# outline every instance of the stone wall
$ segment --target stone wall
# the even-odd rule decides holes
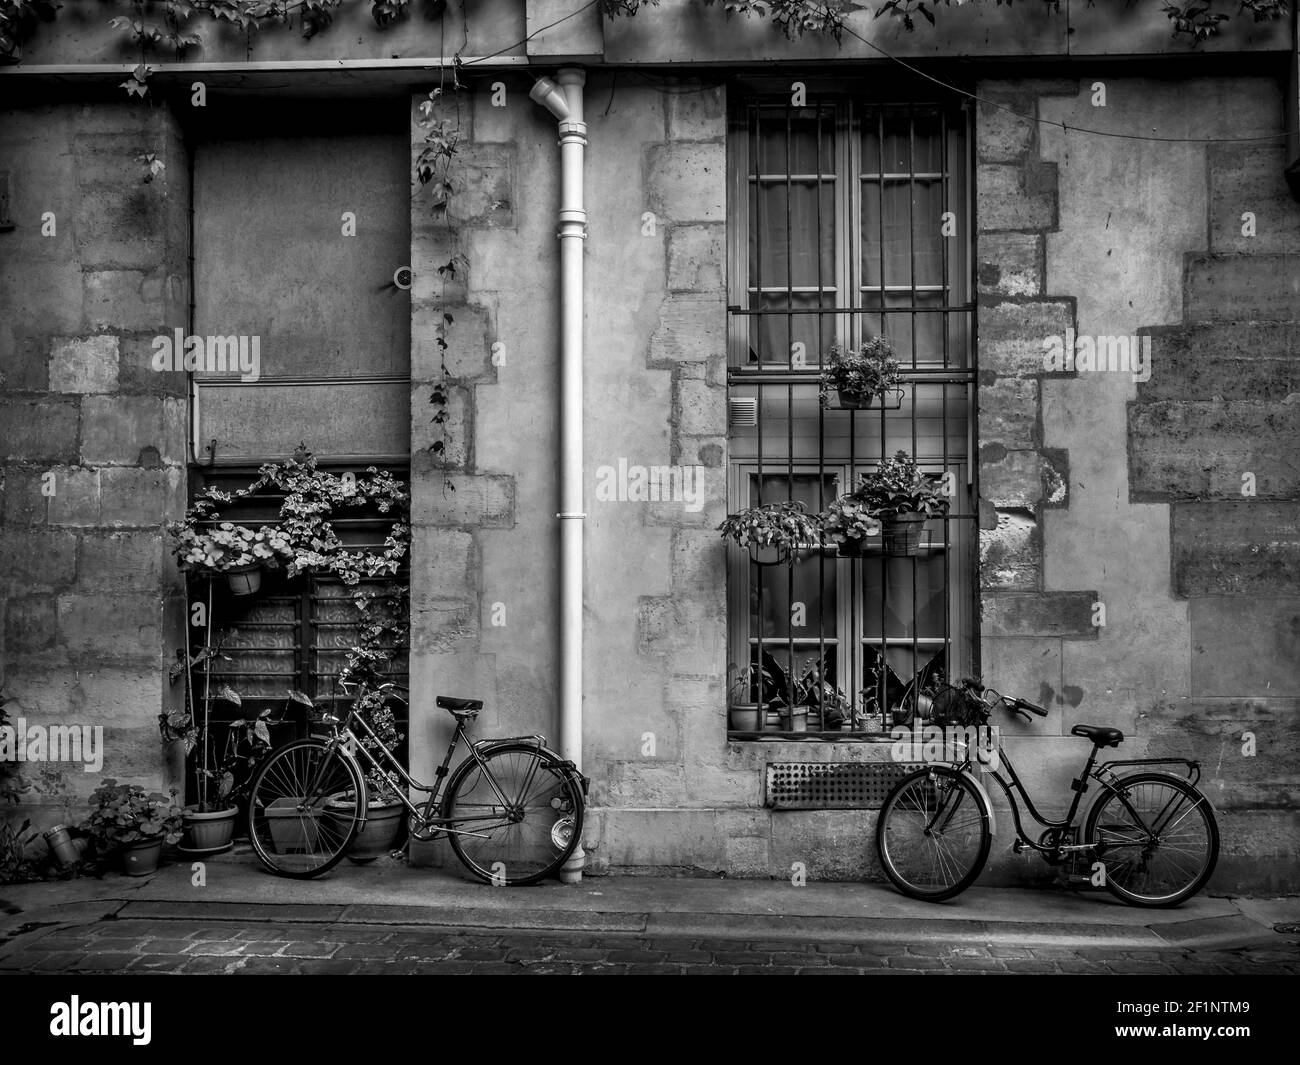
[[[151,337],[187,323],[188,176],[184,148],[169,108],[116,101],[11,107],[0,116],[0,151],[10,171],[12,231],[0,233],[0,393],[0,474],[3,478],[0,560],[4,690],[10,716],[31,726],[70,725],[103,727],[103,771],[94,775],[69,762],[27,765],[24,775],[33,786],[23,810],[39,826],[84,815],[82,798],[106,776],[156,787],[179,779],[178,765],[164,766],[157,717],[180,696],[167,683],[166,670],[181,642],[182,590],[161,526],[183,512],[187,429],[185,376],[151,370]],[[154,151],[166,168],[146,184],[139,154]]]
[[[1281,100],[1271,79],[1165,81],[1105,77],[1106,104],[1098,105],[1098,80],[1082,74],[1077,82],[980,82],[977,128],[979,190],[981,571],[983,665],[987,681],[1048,705],[1048,720],[1004,727],[1013,759],[1031,785],[1067,798],[1066,784],[1088,745],[1068,734],[1074,723],[1116,724],[1128,735],[1119,757],[1182,755],[1203,759],[1204,787],[1219,809],[1224,849],[1214,888],[1282,891],[1300,884],[1295,813],[1297,722],[1296,454],[1300,451],[1294,402],[1295,239],[1300,209],[1285,191],[1282,149],[1134,141],[1131,134],[1180,135],[1196,113],[1197,137],[1264,137],[1282,126]],[[1128,337],[1150,346],[1150,380],[1125,372],[1045,369],[1044,341],[1069,329],[1080,337]],[[1010,840],[997,843],[994,858],[1008,876],[1029,875],[1029,861],[998,853]],[[1241,494],[1246,472],[1255,474],[1255,496]],[[1255,236],[1243,235],[1244,211],[1255,216]],[[1044,121],[1019,120],[991,102]]]

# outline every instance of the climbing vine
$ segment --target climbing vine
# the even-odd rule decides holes
[[[721,5],[728,14],[766,19],[788,38],[795,39],[809,33],[824,34],[841,43],[848,15],[860,6],[844,0],[699,0],[706,6]],[[1161,0],[1161,9],[1172,24],[1172,36],[1198,43],[1218,34],[1220,24],[1228,21],[1233,13],[1250,12],[1254,23],[1273,21],[1289,13],[1288,0],[1183,0]],[[916,30],[918,16],[935,26],[937,8],[978,4],[981,0],[885,0],[875,10],[875,17],[888,16],[900,20],[906,31]],[[606,17],[633,16],[644,6],[659,6],[659,0],[599,0]],[[1022,3],[1044,3],[1055,13],[1060,13],[1063,0],[1022,0]],[[1013,0],[995,0],[996,6],[1012,6]]]
[[[449,207],[456,188],[452,178],[452,166],[462,139],[460,93],[462,87],[456,71],[453,67],[450,88],[444,83],[431,91],[419,107],[417,123],[424,132],[424,140],[414,162],[415,179],[419,186],[429,190],[433,212],[443,225],[444,244],[450,256],[437,270],[441,286],[441,310],[435,336],[440,362],[440,374],[431,391],[430,402],[435,408],[432,420],[439,434],[429,448],[444,470],[443,490],[455,492],[455,484],[444,475],[451,462],[449,426],[452,379],[447,362],[449,328],[455,319],[448,309],[448,287],[467,265],[466,258],[455,249],[455,234],[451,221]],[[447,117],[443,107],[448,91],[455,101],[454,117]]]

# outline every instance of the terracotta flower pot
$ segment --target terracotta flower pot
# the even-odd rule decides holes
[[[295,800],[287,797],[275,800],[273,805],[265,809],[262,816],[266,817],[272,840],[272,845],[277,853],[308,853],[315,850],[318,842],[320,809],[316,807],[304,812],[299,813]]]
[[[749,548],[749,553],[752,561],[761,566],[769,566],[778,565],[788,561],[790,554],[788,546],[782,543],[778,544],[758,545],[750,543]]]
[[[120,852],[123,871],[130,876],[145,876],[157,871],[159,866],[163,842],[162,837],[151,839],[122,843]]]
[[[756,732],[761,730],[760,708],[756,706],[742,706],[729,708],[729,723],[731,730],[741,732]]]
[[[883,548],[886,554],[897,557],[906,557],[920,554],[921,536],[927,519],[924,515],[917,513],[902,513],[885,520],[883,524],[882,537]]]
[[[254,594],[260,589],[262,577],[262,567],[255,563],[249,565],[226,570],[225,574],[229,588],[233,595],[242,596]]]
[[[785,731],[798,732],[806,732],[808,723],[808,707],[795,707],[793,708],[786,708],[781,711],[782,727]]]
[[[201,812],[192,808],[184,811],[182,817],[185,835],[182,847],[187,850],[204,851],[216,850],[228,846],[231,842],[238,812],[236,808],[207,812]]]
[[[846,390],[842,388],[837,388],[837,394],[840,407],[844,409],[870,409],[881,397],[875,393],[863,393]]]
[[[365,806],[365,823],[347,851],[347,856],[358,862],[371,861],[389,853],[398,838],[398,833],[402,828],[402,814],[406,813],[406,807],[398,802],[381,802],[372,797]],[[330,823],[330,830],[336,836],[342,836],[347,830],[347,813],[338,813],[352,809],[352,802],[329,799],[325,804],[325,817]]]

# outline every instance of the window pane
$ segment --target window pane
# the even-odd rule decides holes
[[[864,606],[864,637],[877,640],[882,633],[887,638],[940,638],[944,636],[946,605],[944,581],[944,555],[937,551],[913,558],[893,557],[869,558],[862,563]],[[942,538],[942,530],[935,528],[939,523],[929,522],[927,530],[932,537]]]

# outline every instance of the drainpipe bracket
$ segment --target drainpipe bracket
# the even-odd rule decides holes
[[[560,512],[555,515],[557,519],[565,520],[566,519],[585,519],[588,515],[585,513],[578,513]]]

